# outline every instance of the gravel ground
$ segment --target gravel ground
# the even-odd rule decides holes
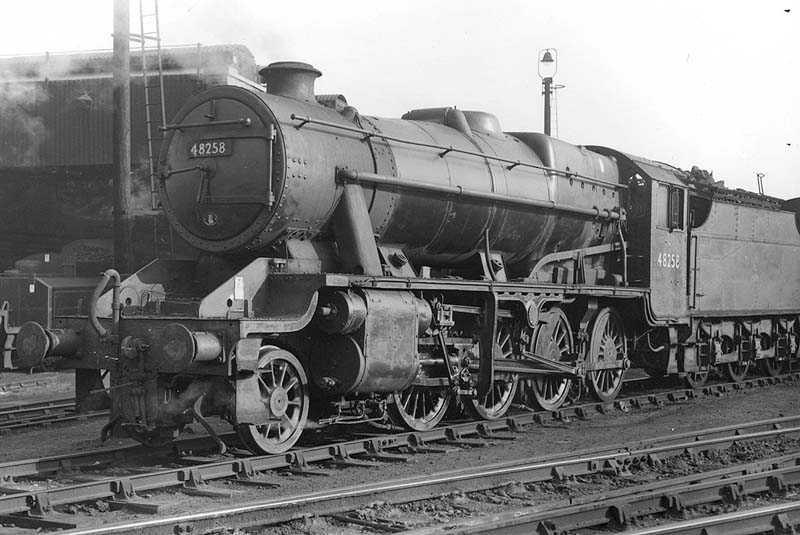
[[[634,444],[643,438],[699,430],[798,413],[800,401],[800,383],[766,388],[731,392],[727,395],[686,401],[680,404],[604,416],[598,415],[589,419],[532,427],[513,441],[498,441],[485,447],[453,450],[447,453],[410,456],[408,463],[386,463],[377,468],[319,468],[327,477],[273,476],[281,482],[278,488],[245,488],[219,482],[215,486],[233,489],[235,495],[229,499],[196,499],[173,491],[149,494],[141,498],[166,505],[165,512],[196,511],[219,506],[361,484],[366,481],[414,476],[481,464],[614,444]],[[478,495],[456,495],[423,503],[397,507],[381,505],[359,512],[367,517],[412,520],[417,516],[429,520],[446,521],[461,516],[494,511],[493,507],[505,504],[520,507],[604,488],[666,476],[656,471],[603,479],[599,485],[591,478],[581,481],[512,487]],[[100,448],[99,435],[102,420],[89,420],[7,433],[0,438],[0,462]],[[289,526],[264,530],[259,533],[364,533],[368,531],[339,524],[333,519],[309,518]],[[119,513],[108,513],[106,504],[100,502],[66,509],[56,516],[68,520],[80,516],[80,523],[97,524],[117,521]],[[690,460],[677,460],[674,465],[663,463],[672,475],[712,469],[715,465],[692,465]],[[758,454],[777,455],[781,448],[793,446],[776,444],[761,445]],[[58,379],[55,386],[44,387],[37,395],[51,394],[70,382],[69,374],[66,379]],[[0,398],[3,404],[19,403],[11,393]],[[719,463],[733,462],[726,458],[710,458],[700,462]],[[25,396],[34,396],[38,393],[32,389]]]

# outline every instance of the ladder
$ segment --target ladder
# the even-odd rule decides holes
[[[156,185],[158,166],[158,159],[166,123],[163,62],[158,14],[158,0],[139,0],[140,34],[131,34],[131,40],[140,44],[141,50],[141,63],[145,110],[145,132],[150,191],[150,207],[153,212],[153,225],[154,253],[158,256],[163,246],[171,250],[171,234],[162,215],[155,213],[160,207]],[[148,53],[153,51],[155,57],[148,58]],[[148,65],[148,59],[154,60],[154,65]],[[152,45],[148,50],[148,43]]]

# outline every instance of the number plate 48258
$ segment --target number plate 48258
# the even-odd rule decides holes
[[[233,154],[233,144],[231,139],[215,139],[213,140],[201,140],[191,144],[189,147],[189,158],[199,158],[216,157],[229,156]]]

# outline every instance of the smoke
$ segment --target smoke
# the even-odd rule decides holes
[[[17,57],[0,60],[0,167],[23,167],[43,165],[51,162],[43,161],[40,150],[47,139],[49,124],[53,110],[47,111],[49,98],[48,85],[61,79],[85,77],[110,72],[110,55],[90,54],[76,56],[72,54],[46,54],[42,56]],[[87,96],[94,99],[89,101],[95,110],[104,102],[86,91]]]
[[[0,74],[0,167],[32,166],[39,163],[39,150],[46,138],[47,132],[43,118],[37,115],[37,107],[47,101],[47,94],[39,84],[31,83],[22,83],[6,81],[8,78]]]

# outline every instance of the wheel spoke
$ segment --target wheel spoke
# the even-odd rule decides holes
[[[562,353],[563,353],[563,349],[566,347],[564,343],[566,339],[567,336],[567,332],[563,331],[559,328],[558,336],[555,340],[556,346],[562,349]]]
[[[264,438],[269,438],[270,430],[271,429],[273,424],[272,423],[268,423],[259,427],[259,430],[261,434]]]
[[[296,377],[292,376],[290,381],[288,385],[284,387],[284,390],[288,393],[294,389],[299,383],[299,379]]]
[[[500,339],[498,343],[498,345],[502,348],[506,348],[509,343],[511,339],[511,334],[504,330],[500,334]]]
[[[288,364],[284,364],[281,369],[281,374],[280,378],[276,384],[277,385],[282,386],[284,383],[287,373],[288,368]]]
[[[257,377],[260,384],[264,387],[265,393],[268,397],[270,395],[273,389],[265,382],[261,374],[258,374]]]

